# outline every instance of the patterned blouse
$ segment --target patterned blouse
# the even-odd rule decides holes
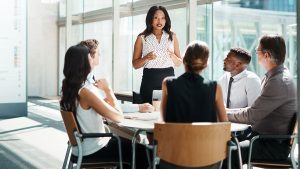
[[[143,47],[142,54],[143,57],[147,55],[149,53],[153,51],[156,53],[157,57],[156,59],[152,60],[145,64],[144,68],[164,68],[173,67],[175,66],[170,56],[169,55],[168,49],[172,51],[174,51],[174,41],[169,40],[169,35],[167,32],[163,31],[162,38],[161,36],[160,44],[153,33],[149,35],[145,38],[144,35],[141,36],[142,38]]]

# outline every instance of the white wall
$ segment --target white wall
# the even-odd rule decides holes
[[[57,83],[58,55],[58,31],[57,26],[58,4],[44,4],[39,0],[28,0],[28,44],[28,53],[27,67],[28,71],[28,96],[40,96],[44,97],[57,95]]]

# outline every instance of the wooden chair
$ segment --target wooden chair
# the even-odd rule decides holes
[[[69,138],[68,147],[65,158],[64,163],[62,169],[69,168],[74,168],[78,169],[83,168],[114,168],[119,166],[121,169],[124,167],[122,166],[121,145],[120,138],[116,135],[112,133],[81,133],[79,132],[79,128],[75,118],[72,112],[64,111],[61,110],[62,119],[63,119],[66,130]],[[100,159],[97,159],[97,161],[83,157],[82,152],[82,141],[87,138],[95,138],[97,137],[112,137],[118,140],[118,149],[119,161],[104,161]],[[78,147],[78,151],[79,151],[78,157],[75,156],[70,153],[71,147]]]
[[[202,167],[211,165],[220,162],[226,158],[228,154],[228,147],[231,136],[231,126],[229,122],[223,122],[221,123],[156,123],[154,130],[154,152],[153,169],[158,162],[156,155],[160,158],[159,159],[178,167]]]
[[[291,121],[288,134],[286,135],[259,135],[252,138],[250,142],[249,152],[248,163],[248,169],[251,169],[253,166],[263,168],[291,168],[296,169],[298,166],[297,162],[295,161],[294,152],[297,142],[297,113],[295,113]],[[281,161],[271,160],[252,160],[252,155],[253,143],[260,139],[275,139],[289,142],[290,146],[290,152],[289,157],[285,160]]]

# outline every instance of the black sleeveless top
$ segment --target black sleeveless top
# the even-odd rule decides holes
[[[181,122],[185,123],[196,122],[217,122],[217,117],[215,109],[216,81],[205,81],[203,77],[198,74],[195,74],[187,72],[177,78],[168,79],[166,84],[167,84],[168,99],[166,108],[165,121],[168,122]]]

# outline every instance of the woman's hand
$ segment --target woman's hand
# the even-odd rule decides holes
[[[100,80],[96,80],[95,85],[95,86],[104,91],[109,91],[111,89],[106,79],[98,79]]]
[[[147,61],[145,62],[151,61],[149,60],[153,60],[157,58],[157,56],[155,52],[156,51],[151,51],[153,52],[149,52],[145,57],[145,58]]]
[[[168,47],[167,51],[171,59],[177,57],[175,54],[173,49],[169,48]]]

